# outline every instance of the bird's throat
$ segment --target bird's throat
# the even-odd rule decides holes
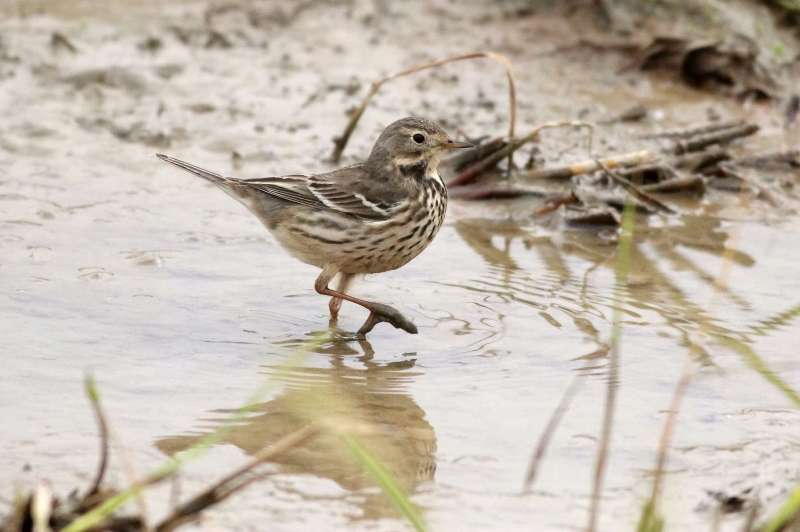
[[[397,170],[402,177],[411,178],[420,181],[424,180],[428,172],[429,162],[423,158],[415,161],[397,161],[396,166]]]

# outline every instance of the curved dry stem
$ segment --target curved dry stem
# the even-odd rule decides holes
[[[554,121],[552,122],[547,122],[536,127],[525,137],[527,143],[528,142],[535,140],[540,132],[546,129],[550,129],[568,127],[583,129],[588,130],[587,141],[587,151],[589,158],[593,158],[593,142],[595,130],[595,125],[589,122],[581,121]]]
[[[107,469],[109,450],[109,435],[108,424],[103,410],[101,404],[95,381],[91,374],[86,374],[84,380],[85,390],[95,414],[98,427],[100,443],[100,455],[98,467],[92,484],[85,497],[88,498],[99,493]]]
[[[383,84],[394,79],[416,73],[421,71],[439,67],[449,63],[465,60],[487,58],[499,63],[505,68],[509,89],[509,130],[508,135],[510,139],[514,138],[516,119],[516,94],[515,81],[511,61],[501,54],[490,52],[475,52],[446,58],[414,66],[390,75],[372,82],[368,92],[360,104],[351,115],[349,120],[342,134],[334,139],[334,148],[331,158],[334,163],[338,163],[345,148],[362,115],[375,95]]]

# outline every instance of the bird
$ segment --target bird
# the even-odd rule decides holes
[[[351,296],[347,291],[354,276],[390,271],[402,267],[420,254],[432,241],[443,224],[447,205],[447,188],[438,171],[440,160],[451,150],[470,147],[469,143],[454,141],[436,122],[420,117],[407,117],[389,124],[377,138],[366,161],[326,173],[245,179],[227,177],[173,157],[158,153],[157,157],[210,182],[247,207],[274,236],[279,244],[294,257],[321,270],[313,285],[317,293],[331,297],[329,305],[331,323],[335,325],[343,300],[362,306],[370,312],[367,319],[356,333],[364,337],[377,323],[386,322],[411,334],[419,332],[413,323],[390,305]],[[329,286],[338,274],[339,278],[335,290]]]

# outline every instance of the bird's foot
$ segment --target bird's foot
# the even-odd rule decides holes
[[[401,329],[411,334],[417,334],[417,327],[397,310],[390,306],[378,303],[373,303],[370,308],[370,313],[367,319],[357,333],[358,335],[363,337],[373,329],[375,325],[381,322],[386,322],[392,325],[396,328]]]

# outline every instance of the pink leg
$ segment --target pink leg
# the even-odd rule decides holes
[[[412,334],[418,333],[416,326],[395,309],[387,305],[375,302],[366,301],[349,295],[343,292],[330,289],[328,284],[338,272],[336,268],[332,266],[325,266],[315,282],[315,290],[322,295],[328,295],[335,299],[350,301],[365,308],[370,311],[368,318],[357,333],[362,336],[370,332],[375,325],[381,322],[391,323],[394,327],[402,329]]]
[[[338,314],[344,299],[337,297],[332,297],[329,304],[330,314],[332,323],[335,323],[338,318]],[[347,274],[341,273],[337,286],[336,291],[341,292],[346,292],[353,278],[353,274]]]

